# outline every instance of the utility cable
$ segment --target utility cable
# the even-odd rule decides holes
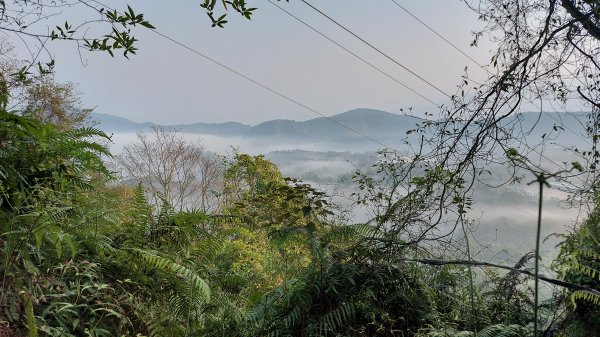
[[[343,25],[305,0],[301,0],[301,1],[324,17],[338,26],[380,54],[388,59],[408,72],[433,88],[447,97],[451,99],[453,97],[448,94],[437,86],[433,84],[409,68],[390,56],[386,53],[381,50]]]
[[[394,77],[363,58],[342,45],[309,24],[283,8],[275,3],[271,0],[267,0],[268,2],[307,27],[340,48],[361,61],[380,73],[389,78],[398,84],[422,98],[427,101],[431,103],[437,108],[439,108],[439,105],[429,98],[418,92]]]
[[[424,26],[449,45],[467,58],[475,64],[481,68],[490,76],[492,76],[490,72],[486,67],[482,65],[453,43],[447,39],[440,33],[427,24],[395,0],[391,0],[393,3],[417,21]],[[482,84],[470,78],[465,76],[465,78],[476,84],[481,86]]]
[[[344,128],[376,144],[385,148],[393,149],[393,148],[351,127],[304,104],[295,99],[280,92],[256,80],[249,76],[244,74],[239,71],[216,60],[183,43],[176,40],[155,29],[151,31],[164,38],[213,63],[224,69],[229,71],[250,82],[261,87],[266,90],[284,99],[309,111],[315,114],[327,119]]]
[[[380,146],[391,149],[399,153],[399,151],[361,132],[356,130],[349,126],[326,115],[266,85],[242,73],[237,70],[218,61],[197,50],[162,33],[155,29],[147,28],[151,31],[165,39],[213,63],[226,70],[231,72],[264,89],[286,100],[307,110],[331,121],[340,126]],[[517,141],[530,150],[538,154],[559,167],[563,167],[562,166],[528,145],[517,139]],[[90,0],[106,8],[113,10],[111,7],[105,5],[97,0]]]
[[[410,88],[383,71],[346,48],[326,35],[291,13],[280,6],[272,2],[272,0],[267,0],[267,1],[315,32],[352,55],[393,80],[408,89],[425,99],[434,104],[433,102]],[[482,68],[487,71],[487,69],[478,63],[441,35],[400,5],[395,0],[391,0],[441,38],[475,63]],[[377,49],[367,42],[319,10],[304,0],[302,1],[325,17],[332,21],[345,30],[371,47]],[[519,140],[518,142],[527,149],[539,155],[558,167],[562,168],[562,166],[536,149],[530,147],[525,143]],[[391,59],[389,56],[385,55],[387,57]],[[549,116],[554,119],[552,115]]]
[[[262,83],[219,61],[167,35],[160,32],[155,28],[154,29],[145,27],[150,31],[175,44],[193,53],[218,66],[264,89],[280,97],[313,113],[333,122],[334,123],[382,147],[391,149],[399,153],[399,151],[394,148],[383,143],[349,126],[306,105],[272,88],[267,85]],[[107,6],[97,0],[90,0],[106,8],[114,10]]]
[[[440,33],[430,26],[425,22],[414,14],[404,6],[395,0],[390,0],[398,7],[433,33],[472,62],[477,65],[490,74],[489,70],[474,59],[470,56],[464,51],[460,48],[447,39]],[[584,138],[578,133],[573,130],[566,125],[562,125],[562,122],[560,121],[550,113],[546,114],[563,127],[571,132],[582,140],[589,145],[591,145],[588,140]],[[530,103],[540,110],[542,110],[540,106],[528,99],[525,99]],[[567,69],[573,76],[575,75]],[[579,78],[576,79],[580,80]]]
[[[403,6],[395,0],[391,0],[394,4],[400,8],[409,15],[436,35],[452,47],[471,61],[486,71],[488,71],[487,68],[474,59],[438,32]]]

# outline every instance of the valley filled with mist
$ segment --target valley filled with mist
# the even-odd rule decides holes
[[[597,337],[600,325],[600,0],[350,1],[274,0],[132,1],[0,0],[0,337]]]
[[[415,154],[418,138],[408,131],[417,129],[425,120],[421,118],[371,109],[357,109],[329,117],[304,121],[280,120],[268,121],[252,126],[236,122],[187,124],[183,125],[161,125],[177,132],[187,140],[199,142],[207,150],[222,156],[231,155],[234,151],[263,156],[274,162],[285,176],[297,178],[329,194],[348,214],[350,223],[367,223],[373,215],[367,209],[356,204],[356,198],[352,196],[359,189],[355,179],[356,170],[374,174],[373,166],[383,158],[378,152],[385,145],[409,158]],[[537,185],[528,185],[535,177],[527,171],[513,172],[502,165],[491,165],[485,175],[485,184],[478,185],[474,191],[472,204],[468,216],[481,255],[476,258],[492,262],[514,263],[523,255],[533,250],[532,240],[535,236],[538,204]],[[587,113],[537,113],[531,112],[514,116],[511,122],[518,125],[528,144],[544,143],[543,154],[531,152],[530,157],[549,169],[561,168],[556,163],[569,163],[579,159],[573,149],[586,148],[585,128]],[[547,189],[544,199],[543,232],[545,240],[543,246],[545,259],[552,260],[556,254],[556,244],[560,241],[556,235],[566,234],[587,211],[567,201],[569,185]],[[118,155],[124,146],[136,142],[138,132],[147,132],[158,125],[151,122],[138,123],[119,117],[103,114],[93,114],[99,128],[111,135],[113,154]],[[375,143],[335,123],[340,120],[346,126],[375,139]],[[511,181],[512,176],[521,177],[520,181]],[[439,232],[452,229],[440,227]],[[504,158],[504,152],[495,154]],[[572,189],[578,183],[574,179]]]

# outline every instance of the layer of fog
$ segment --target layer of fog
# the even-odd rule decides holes
[[[352,180],[353,173],[358,169],[366,169],[376,162],[377,158],[375,151],[363,152],[336,144],[260,141],[252,141],[238,137],[224,137],[183,133],[182,135],[186,140],[198,141],[208,150],[222,155],[231,154],[233,148],[254,155],[263,154],[278,165],[284,175],[299,178],[331,194],[338,203],[349,210],[350,223],[365,223],[372,217],[366,210],[353,204],[351,193],[356,191],[356,185]],[[537,186],[533,185],[519,184],[496,189],[483,189],[476,192],[472,209],[467,215],[475,226],[473,236],[474,257],[481,260],[507,263],[514,263],[523,255],[533,250],[534,246],[537,217]],[[572,227],[580,213],[578,209],[567,207],[565,201],[567,194],[553,188],[545,190],[542,235],[545,239],[543,246],[543,259],[547,264],[557,253],[556,245],[561,240],[552,234],[562,234]],[[111,151],[115,154],[120,153],[125,145],[136,141],[136,133],[119,133],[112,136]],[[454,234],[458,241],[461,237],[460,231]],[[556,155],[561,153],[556,149]]]
[[[190,133],[180,133],[184,139],[191,141],[198,141],[208,150],[220,154],[231,153],[232,148],[239,149],[240,152],[254,155],[263,154],[275,151],[297,150],[314,151],[349,151],[351,149],[356,152],[365,152],[369,151],[373,152],[377,150],[376,145],[365,143],[342,144],[336,143],[312,142],[308,140],[304,140],[300,142],[292,140],[275,140],[267,138],[255,138],[251,139],[242,137],[229,136],[225,137],[204,134]],[[119,132],[111,134],[112,143],[110,145],[111,152],[114,154],[119,154],[125,145],[135,142],[137,138],[136,133],[130,132]]]

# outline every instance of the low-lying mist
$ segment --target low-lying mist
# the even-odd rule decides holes
[[[351,223],[363,223],[368,221],[372,215],[365,209],[355,205],[351,194],[358,189],[352,178],[353,174],[357,169],[368,170],[378,159],[375,149],[358,149],[353,146],[318,142],[279,142],[230,136],[226,137],[185,133],[181,135],[187,140],[200,142],[207,150],[223,155],[231,154],[234,149],[253,155],[263,154],[270,160],[276,163],[284,175],[299,178],[329,193],[341,207],[347,209]],[[508,263],[514,263],[523,255],[533,250],[537,217],[537,188],[523,183],[495,188],[479,188],[475,191],[472,208],[467,215],[473,226],[473,244],[481,253],[476,253],[474,258],[489,261]],[[543,245],[543,257],[549,261],[557,254],[556,244],[560,241],[553,234],[565,233],[575,222],[580,214],[578,209],[567,207],[565,202],[567,194],[556,189],[546,189],[544,199],[542,236],[546,239]],[[125,145],[136,141],[136,134],[129,132],[112,134],[112,154],[119,154]],[[497,176],[504,180],[503,172],[497,171]],[[455,235],[458,241],[462,235],[458,231]]]
[[[199,141],[207,150],[221,154],[230,153],[233,148],[239,149],[240,152],[255,155],[278,151],[298,150],[322,152],[333,151],[345,151],[351,148],[353,152],[374,152],[378,149],[374,144],[354,143],[350,144],[344,143],[326,143],[317,141],[313,142],[307,139],[300,142],[292,140],[278,139],[256,137],[252,138],[233,136],[221,136],[192,133],[180,133],[186,140],[195,141]],[[124,146],[135,141],[138,135],[133,132],[114,132],[112,136],[111,150],[113,154],[117,154],[121,152]]]

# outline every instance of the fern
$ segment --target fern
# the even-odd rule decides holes
[[[576,256],[580,256],[595,260],[600,261],[600,254],[590,250],[576,250],[573,255]]]
[[[34,315],[33,304],[33,300],[31,295],[26,292],[23,292],[23,299],[25,303],[25,313],[28,333],[28,337],[38,337],[38,328],[35,316]]]
[[[322,325],[320,330],[324,330],[329,329],[334,330],[340,328],[345,324],[351,320],[355,314],[355,307],[353,303],[342,303],[340,306],[332,310],[325,314],[322,318],[322,323],[326,324],[326,326]]]
[[[590,250],[577,249],[573,253],[570,260],[567,264],[568,268],[574,271],[582,274],[593,279],[600,281],[600,271],[597,269],[584,264],[579,261],[578,257],[590,260],[600,261],[600,254],[597,253]]]
[[[473,331],[457,331],[453,329],[441,329],[429,328],[417,334],[417,336],[438,337],[514,337],[525,337],[530,335],[530,330],[521,325],[515,324],[511,324],[507,325],[503,324],[494,324],[484,328],[475,334]]]
[[[600,306],[600,296],[586,291],[580,290],[576,291],[574,291],[570,296],[570,298],[574,308],[576,308],[576,301],[579,300],[583,300],[591,303],[597,306]]]
[[[526,336],[530,333],[528,329],[520,325],[514,324],[508,325],[500,324],[497,324],[486,327],[477,334],[478,337],[521,337]]]
[[[152,317],[152,321],[148,322],[149,337],[156,337],[171,336],[173,331],[172,330],[173,328],[169,321],[169,317],[167,315],[163,315],[158,317]]]
[[[569,264],[570,269],[581,274],[591,278],[593,279],[600,280],[600,271],[596,269],[583,264],[576,260],[572,260]]]
[[[149,265],[156,269],[165,273],[175,275],[188,281],[198,292],[206,302],[209,302],[211,293],[208,284],[200,277],[196,273],[189,269],[166,258],[159,256],[157,253],[143,249],[131,248],[130,250],[134,252]]]
[[[202,239],[197,241],[190,249],[190,254],[195,257],[199,260],[207,264],[215,260],[225,246],[226,241],[224,237],[220,236],[209,236],[205,237],[202,237]]]

